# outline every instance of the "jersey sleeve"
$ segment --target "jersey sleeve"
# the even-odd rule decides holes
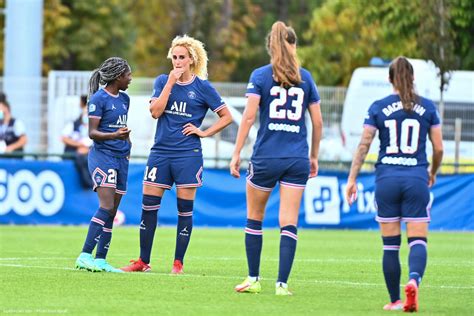
[[[17,136],[21,136],[26,134],[26,129],[24,123],[20,120],[16,119],[13,127],[14,131],[14,134]]]
[[[72,122],[68,122],[64,127],[62,131],[62,136],[70,138],[74,130],[74,123]]]
[[[166,80],[165,75],[161,75],[157,77],[154,82],[153,90],[151,98],[151,100],[155,99],[159,97],[163,89],[166,82]]]
[[[259,72],[255,70],[254,70],[251,75],[247,87],[246,96],[252,95],[261,96],[262,94],[261,89],[262,91],[262,86],[260,80]]]
[[[101,119],[103,114],[103,103],[96,93],[95,95],[93,95],[89,101],[88,110],[88,117],[90,118],[94,118]]]
[[[377,128],[376,121],[376,103],[373,103],[369,108],[366,115],[364,119],[364,127],[368,127]]]
[[[205,98],[208,105],[211,110],[216,113],[225,107],[226,107],[224,100],[221,97],[213,86],[207,81],[205,83]]]
[[[310,105],[315,104],[319,104],[321,100],[320,101],[320,96],[315,82],[314,81],[310,75],[308,80],[310,84],[309,95],[308,104]]]
[[[430,127],[432,128],[436,128],[441,126],[441,121],[439,113],[434,104],[433,105],[433,111],[431,112],[430,121]]]

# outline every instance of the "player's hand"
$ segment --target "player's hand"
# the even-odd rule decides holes
[[[168,83],[169,82],[172,84],[174,84],[180,79],[184,72],[184,69],[182,68],[174,68],[174,69],[170,71],[168,79]]]
[[[430,188],[435,184],[436,180],[436,174],[429,173],[429,176],[428,185]]]
[[[240,155],[236,154],[235,153],[232,157],[229,167],[230,167],[230,173],[233,177],[238,178],[240,178],[240,171],[239,173],[241,161],[240,159]]]
[[[192,135],[196,135],[202,138],[206,136],[204,132],[195,126],[191,123],[188,123],[183,126],[183,128],[182,133],[186,136]]]
[[[128,127],[121,127],[123,128],[119,128],[115,133],[115,139],[126,140],[127,140],[131,131]]]
[[[356,180],[348,180],[346,188],[346,200],[350,206],[351,205],[354,203],[357,198],[357,185],[355,181]]]
[[[318,160],[315,158],[310,158],[310,173],[309,178],[312,178],[317,176],[319,167],[318,166]]]

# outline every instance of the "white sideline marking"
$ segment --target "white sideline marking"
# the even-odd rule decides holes
[[[348,286],[361,287],[385,287],[385,285],[376,283],[355,282],[347,281],[325,280],[313,280],[291,279],[292,283],[305,283],[328,284]],[[223,279],[229,279],[238,280],[238,277],[232,276],[207,275],[195,274],[185,274],[178,276],[168,273],[145,272],[147,273],[130,273],[118,274],[121,275],[154,275],[174,277],[206,278]],[[34,268],[40,269],[44,269],[76,271],[76,269],[67,267],[51,267],[37,266],[17,264],[8,264],[0,263],[0,267]],[[444,289],[457,289],[461,290],[468,289],[474,289],[474,286],[448,286],[444,285],[436,286],[431,285],[422,286],[427,288]],[[95,274],[101,274],[101,272],[95,272]],[[85,271],[79,271],[77,272],[85,273]],[[405,284],[401,284],[402,287]]]
[[[321,259],[316,258],[308,259],[301,259],[295,258],[294,262],[313,263],[349,264],[356,263],[373,263],[377,264],[381,262],[381,259],[351,259],[343,258],[337,259],[333,258]],[[0,262],[5,261],[31,261],[36,260],[47,261],[66,260],[68,261],[76,259],[72,257],[12,257],[0,258]],[[455,261],[455,262],[448,260],[434,260],[429,263],[430,266],[444,266],[446,265],[452,267],[470,267],[474,266],[474,261]],[[213,257],[189,256],[187,260],[202,260],[206,261],[210,260],[221,261],[245,261],[246,257]],[[279,258],[262,257],[261,261],[272,262],[278,262]],[[108,258],[122,258],[129,259],[129,256],[121,255],[109,255]]]

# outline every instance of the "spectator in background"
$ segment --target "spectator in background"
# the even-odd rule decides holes
[[[4,93],[0,93],[0,155],[5,153],[8,154],[15,154],[22,153],[27,142],[27,138],[25,128],[25,126],[22,121],[11,116],[10,106],[8,102]]]
[[[82,95],[80,98],[80,103],[81,113],[75,121],[69,123],[64,127],[62,135],[62,140],[65,145],[65,152],[66,158],[73,158],[76,167],[79,173],[81,184],[84,188],[92,188],[93,183],[88,170],[88,157],[89,149],[92,144],[92,140],[89,138],[88,131],[87,95]]]

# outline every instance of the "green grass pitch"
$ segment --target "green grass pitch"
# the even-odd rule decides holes
[[[381,308],[388,300],[381,269],[382,244],[377,231],[316,230],[300,229],[297,253],[289,283],[294,295],[290,297],[275,297],[274,287],[278,266],[279,235],[276,229],[265,229],[261,268],[262,294],[237,294],[232,289],[245,278],[247,272],[243,229],[223,229],[195,228],[184,264],[185,275],[170,276],[174,252],[175,228],[157,227],[152,258],[152,272],[127,274],[95,273],[73,270],[74,262],[81,249],[87,228],[72,226],[0,226],[0,313],[15,314],[106,314],[207,315],[389,315]],[[420,315],[474,315],[474,233],[431,232],[428,241],[428,266],[420,290]],[[119,227],[115,229],[108,259],[112,265],[119,267],[128,263],[129,259],[136,259],[139,253],[138,231],[137,227]],[[405,236],[401,251],[402,283],[407,281],[407,247]]]

